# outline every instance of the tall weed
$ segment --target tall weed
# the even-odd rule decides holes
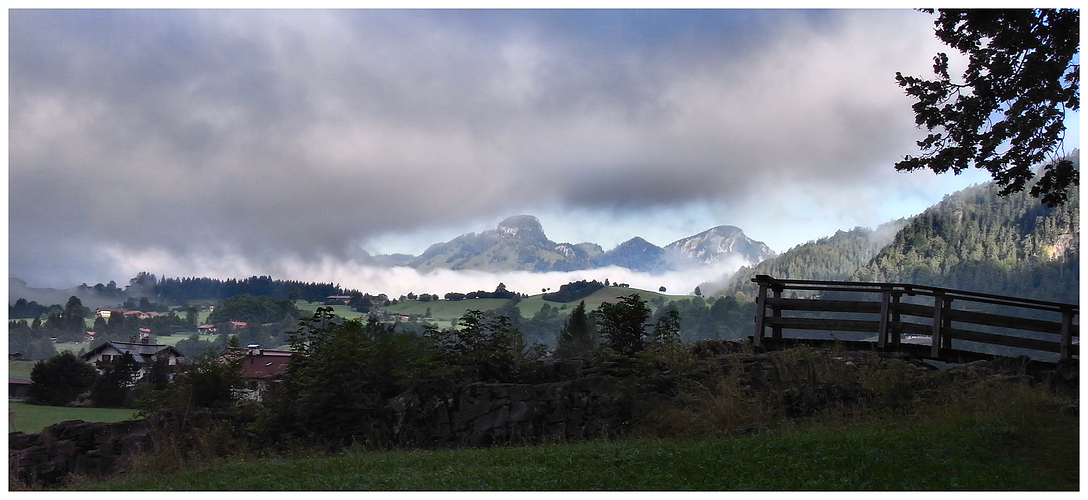
[[[754,432],[773,427],[780,415],[767,399],[751,392],[741,382],[737,374],[743,371],[737,362],[727,370],[720,370],[704,381],[687,380],[675,404],[660,405],[647,413],[639,429],[641,435],[653,437],[672,437],[723,436]]]

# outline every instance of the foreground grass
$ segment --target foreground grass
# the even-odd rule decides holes
[[[469,491],[494,490],[565,491],[712,491],[931,490],[1078,490],[1077,417],[1049,415],[1046,420],[1056,424],[1046,428],[1010,428],[1000,420],[970,418],[942,424],[896,422],[880,419],[850,427],[835,424],[781,429],[762,434],[701,440],[645,439],[457,450],[351,451],[332,456],[297,459],[240,457],[212,460],[168,474],[135,474],[105,482],[79,481],[68,488],[78,490],[356,490]],[[1045,450],[1024,448],[1042,440],[1054,445]]]
[[[47,426],[69,420],[83,420],[89,422],[116,422],[134,418],[134,410],[129,409],[72,407],[63,407],[28,404],[20,401],[9,400],[9,432],[16,431],[27,433],[38,433]]]

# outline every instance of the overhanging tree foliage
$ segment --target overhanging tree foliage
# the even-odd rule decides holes
[[[940,10],[935,25],[938,38],[970,58],[961,82],[954,82],[949,75],[949,57],[941,52],[934,59],[935,81],[896,74],[896,81],[916,102],[913,106],[918,126],[924,125],[930,132],[925,139],[917,143],[924,153],[919,157],[907,156],[894,167],[901,172],[928,169],[938,173],[952,171],[957,174],[972,166],[987,170],[1006,195],[1022,191],[1035,176],[1034,167],[1049,160],[1030,192],[1048,206],[1060,205],[1066,201],[1070,187],[1079,184],[1079,173],[1072,163],[1060,158],[1066,153],[1061,150],[1066,128],[1063,122],[1067,112],[1079,110],[1079,11],[1074,9],[973,9],[969,10]]]

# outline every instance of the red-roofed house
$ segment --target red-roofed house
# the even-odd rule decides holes
[[[225,360],[240,360],[240,374],[247,387],[238,393],[238,397],[260,401],[266,395],[272,393],[280,380],[290,358],[296,352],[287,350],[263,349],[256,345],[251,345],[245,348],[230,348],[220,356]]]

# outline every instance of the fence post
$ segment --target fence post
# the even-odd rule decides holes
[[[775,323],[772,327],[772,338],[776,341],[781,341],[782,337],[782,327]],[[782,317],[782,314],[780,302],[776,300],[774,305],[772,307],[772,317],[778,319]],[[772,284],[773,295],[775,299],[781,299],[783,288],[781,284],[777,283]]]
[[[882,350],[887,347],[889,334],[889,304],[891,296],[890,289],[885,286],[881,288],[883,289],[881,304],[880,317],[878,331],[878,348]]]
[[[953,339],[950,333],[952,324],[951,306],[954,299],[946,296],[943,301],[942,308],[942,348],[951,349]]]
[[[764,331],[764,324],[766,297],[767,283],[763,278],[767,277],[763,275],[758,275],[751,280],[757,283],[759,287],[756,302],[756,308],[755,325],[753,339],[753,347],[760,347]]]
[[[1063,307],[1061,313],[1062,314],[1061,325],[1060,361],[1064,361],[1071,358],[1072,332],[1072,323],[1073,313],[1071,308]]]
[[[891,315],[891,324],[892,344],[894,349],[898,350],[900,346],[902,333],[901,317],[899,307],[902,292],[892,292]]]
[[[935,292],[934,298],[931,346],[931,357],[935,359],[939,359],[939,351],[941,347],[941,336],[943,324],[943,320],[942,316],[943,310],[943,292]]]

